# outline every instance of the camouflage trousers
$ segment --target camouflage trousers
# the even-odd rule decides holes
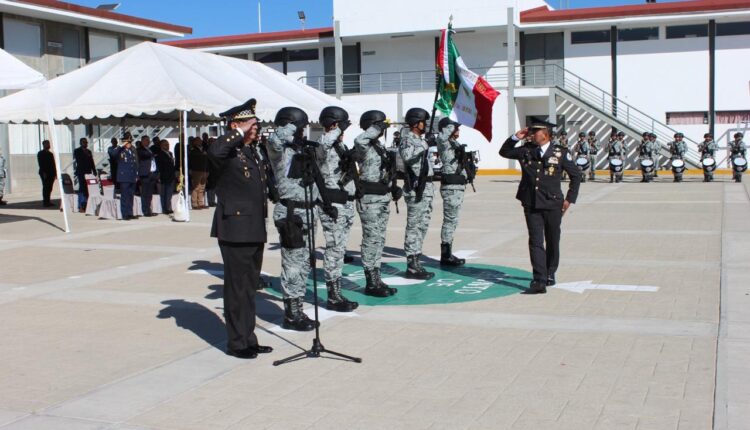
[[[349,202],[344,205],[334,204],[338,212],[338,218],[334,219],[327,215],[318,207],[318,216],[321,222],[322,227],[326,243],[324,257],[325,281],[334,281],[342,276],[342,272],[347,242],[354,218],[353,202]]]
[[[304,297],[306,288],[306,282],[311,270],[308,239],[306,233],[308,226],[305,209],[294,208],[294,213],[302,219],[304,233],[303,236],[305,246],[301,248],[289,248],[281,247],[281,270],[280,281],[284,298],[295,298]],[[287,214],[287,210],[285,206],[281,204],[277,204],[274,209],[273,216],[274,221],[282,221],[286,219]]]
[[[424,240],[429,227],[432,211],[432,204],[434,192],[426,189],[420,202],[416,202],[416,193],[412,191],[404,194],[407,207],[407,223],[405,232],[404,251],[407,256],[421,254]],[[431,182],[428,187],[432,186]]]
[[[441,242],[451,244],[454,238],[454,234],[458,224],[460,212],[463,203],[465,192],[463,189],[456,190],[446,189],[441,189],[441,195],[443,202],[443,220],[441,232]]]
[[[2,197],[4,196],[5,182],[6,181],[5,177],[0,177],[0,197]]]
[[[369,271],[376,268],[380,268],[383,249],[385,244],[387,226],[390,213],[390,196],[380,200],[374,199],[371,200],[369,196],[364,196],[357,205],[358,212],[360,217],[362,228],[361,257],[364,269]]]

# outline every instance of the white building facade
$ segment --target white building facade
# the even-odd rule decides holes
[[[704,0],[579,9],[553,10],[541,0],[466,0],[458,3],[446,0],[412,1],[382,0],[378,2],[334,0],[334,26],[329,28],[184,40],[169,44],[260,61],[323,91],[334,94],[364,110],[378,108],[397,121],[409,107],[431,108],[435,90],[434,66],[439,32],[453,15],[454,38],[467,65],[484,76],[501,93],[493,111],[493,141],[487,142],[479,133],[467,128],[462,133],[462,141],[481,154],[480,170],[493,174],[516,168],[513,163],[496,155],[502,142],[509,134],[526,124],[530,116],[551,116],[573,141],[577,132],[595,130],[604,143],[613,128],[627,133],[632,164],[642,131],[654,131],[665,145],[676,131],[684,132],[691,148],[689,158],[697,162],[696,146],[706,132],[713,132],[722,147],[735,131],[746,131],[750,117],[750,70],[746,65],[750,56],[750,0]],[[603,167],[604,155],[600,153],[599,167]]]

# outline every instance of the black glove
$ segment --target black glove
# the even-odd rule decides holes
[[[324,213],[328,216],[334,220],[338,218],[338,211],[334,206],[330,205],[324,205],[322,208]]]
[[[385,122],[381,121],[380,121],[372,123],[374,124],[371,125],[380,131],[380,134],[388,128],[388,126]]]
[[[436,135],[433,133],[428,133],[425,135],[425,139],[428,144],[429,147],[432,147],[437,146]]]
[[[353,123],[349,120],[347,120],[339,123],[338,125],[339,129],[343,132],[342,133]]]

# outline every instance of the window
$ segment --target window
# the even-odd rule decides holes
[[[248,54],[226,54],[227,58],[228,57],[239,59],[246,60],[248,59]]]
[[[717,36],[722,36],[745,35],[750,34],[750,22],[735,22],[731,23],[721,23],[717,24]]]
[[[288,50],[288,61],[305,61],[318,60],[319,56],[318,49],[305,49],[301,50]]]
[[[89,32],[89,52],[90,62],[94,62],[109,56],[119,51],[119,40],[118,36],[101,33]]]
[[[147,40],[126,37],[124,41],[124,49],[128,49],[141,43],[146,41]]]
[[[704,124],[708,124],[708,112],[703,111],[703,112],[698,111],[694,112],[667,112],[666,115],[667,125],[687,125]]]
[[[82,67],[81,52],[80,30],[72,29],[68,28],[63,30],[63,73],[67,73]]]
[[[666,38],[669,39],[685,38],[702,37],[707,37],[708,31],[708,24],[699,24],[697,25],[667,26],[666,30]]]
[[[654,40],[658,40],[659,34],[658,27],[647,27],[645,28],[621,29],[618,30],[618,41],[633,41]]]
[[[7,18],[3,18],[3,29],[4,49],[9,53],[23,56],[36,57],[41,57],[42,53],[41,32],[41,26],[35,23],[12,19]]]
[[[716,124],[729,124],[750,123],[750,111],[746,110],[742,111],[716,111]]]
[[[255,61],[263,63],[269,63],[282,62],[283,58],[282,51],[275,51],[273,52],[255,53],[253,57]]]
[[[596,31],[591,31],[571,32],[571,44],[602,43],[610,42],[610,30],[600,30]]]

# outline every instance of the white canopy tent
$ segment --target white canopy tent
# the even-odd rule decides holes
[[[337,105],[347,109],[354,118],[360,114],[338,100],[290,78],[260,63],[148,42],[144,42],[75,71],[49,81],[49,99],[55,121],[63,123],[87,123],[125,125],[170,124],[182,124],[184,137],[188,123],[216,123],[220,113],[253,98],[257,100],[256,113],[261,120],[271,121],[279,109],[286,106],[295,106],[303,109],[314,122],[326,106]],[[0,122],[19,123],[36,123],[45,121],[45,110],[38,97],[26,90],[0,99]],[[183,163],[187,172],[187,149],[185,147]]]
[[[66,233],[70,233],[67,204],[63,194],[61,175],[61,167],[58,149],[57,139],[51,107],[47,102],[47,82],[42,74],[23,63],[4,50],[0,49],[0,89],[7,90],[27,89],[28,97],[32,97],[37,105],[41,106],[41,115],[37,122],[48,122],[49,132],[59,182],[58,187],[60,195]]]

